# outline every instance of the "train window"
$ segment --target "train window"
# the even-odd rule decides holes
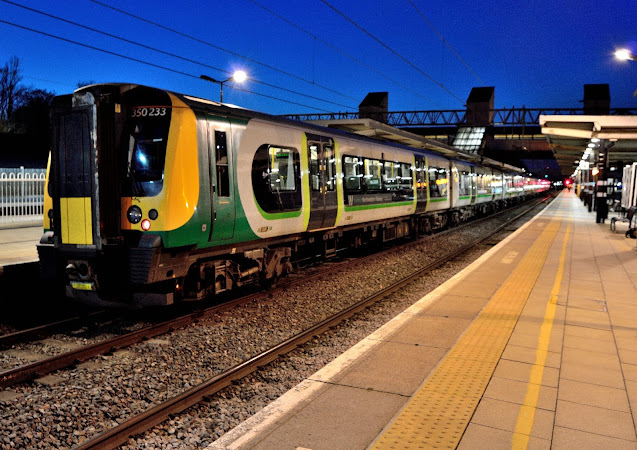
[[[310,186],[313,191],[319,191],[321,188],[320,177],[320,173],[319,152],[318,144],[312,144],[309,146],[310,154],[310,181],[311,179]]]
[[[364,158],[364,175],[363,179],[365,186],[368,191],[373,190],[382,190],[382,185],[381,181],[382,179],[382,171],[383,165],[381,161],[373,159]]]
[[[345,190],[361,190],[361,180],[363,176],[361,171],[362,163],[361,159],[357,157],[345,156],[343,158],[343,168],[344,184]]]
[[[300,210],[301,204],[300,173],[299,154],[296,149],[263,144],[255,154],[252,167],[252,182],[254,195],[258,203],[264,211],[269,213]]]
[[[140,117],[133,119],[128,137],[127,166],[127,177],[130,182],[131,194],[151,196],[156,195],[162,190],[169,121],[168,124],[163,118],[146,118]]]
[[[326,187],[328,191],[334,191],[336,183],[336,178],[335,157],[333,148],[330,146],[324,146],[324,155],[326,167],[325,178]]]
[[[217,183],[217,192],[219,197],[228,197],[230,196],[228,160],[227,145],[226,132],[215,130],[215,151],[216,161]]]
[[[118,157],[120,163],[122,196],[154,196],[160,193],[163,187],[165,163],[167,151],[169,129],[171,124],[172,110],[170,97],[166,93],[143,87],[136,87],[123,94],[120,110],[125,121],[119,142]]]
[[[426,189],[427,185],[427,173],[424,160],[419,157],[416,161],[416,186],[419,191]]]
[[[288,149],[274,147],[270,147],[270,156],[271,160],[270,175],[270,187],[272,192],[277,191],[294,191],[296,188],[296,179],[294,171],[294,154]]]
[[[429,190],[430,198],[443,198],[447,197],[448,184],[447,173],[446,169],[442,168],[433,167],[429,167],[428,171],[429,177]]]
[[[477,189],[477,193],[480,194],[486,194],[490,193],[490,187],[487,181],[487,176],[483,173],[479,173],[481,174],[477,174],[476,181]]]
[[[459,196],[467,196],[471,195],[471,174],[466,171],[459,171],[459,178],[458,182],[459,190]]]
[[[413,188],[413,179],[412,172],[410,164],[400,163],[400,175],[398,179],[399,188],[403,190],[407,189],[410,190]]]
[[[385,189],[390,190],[397,190],[399,187],[400,169],[400,165],[401,164],[387,161],[384,164],[384,185]]]

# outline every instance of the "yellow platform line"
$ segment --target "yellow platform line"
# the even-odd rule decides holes
[[[527,449],[532,429],[543,376],[544,369],[548,352],[549,344],[556,311],[557,301],[563,276],[567,245],[570,232],[570,224],[567,228],[562,246],[557,274],[555,279],[545,311],[544,319],[542,324],[540,330],[536,352],[536,359],[531,371],[524,402],[520,409],[512,441],[512,449]]]
[[[377,449],[427,447],[456,448],[485,390],[537,279],[561,224],[561,220],[553,219],[533,244],[518,265],[474,321],[393,421],[375,441],[372,448]]]

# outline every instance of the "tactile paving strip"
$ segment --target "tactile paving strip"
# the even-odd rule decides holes
[[[528,251],[520,263],[491,299],[475,320],[394,420],[373,445],[373,449],[416,448],[456,448],[485,390],[542,268],[561,224],[561,220],[552,220]]]

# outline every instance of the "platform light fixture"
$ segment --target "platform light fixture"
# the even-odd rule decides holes
[[[230,81],[234,81],[238,83],[242,83],[246,81],[248,77],[245,71],[241,70],[238,70],[233,73],[233,75],[223,81],[215,79],[206,75],[200,75],[200,79],[211,82],[220,84],[220,103],[223,103],[223,84]]]

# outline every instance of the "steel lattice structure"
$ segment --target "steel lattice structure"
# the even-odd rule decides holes
[[[386,124],[398,127],[420,127],[425,126],[429,127],[442,126],[459,126],[467,123],[466,110],[440,110],[438,111],[401,111],[382,113],[371,113],[371,116],[382,116]],[[492,125],[499,126],[539,126],[539,115],[584,115],[584,109],[580,108],[526,108],[492,109],[491,113],[493,118]],[[369,117],[369,113],[362,116],[357,112],[335,112],[327,113],[287,115],[283,117],[303,121],[322,121],[351,120]],[[637,115],[637,109],[616,108],[610,110],[610,115]]]

